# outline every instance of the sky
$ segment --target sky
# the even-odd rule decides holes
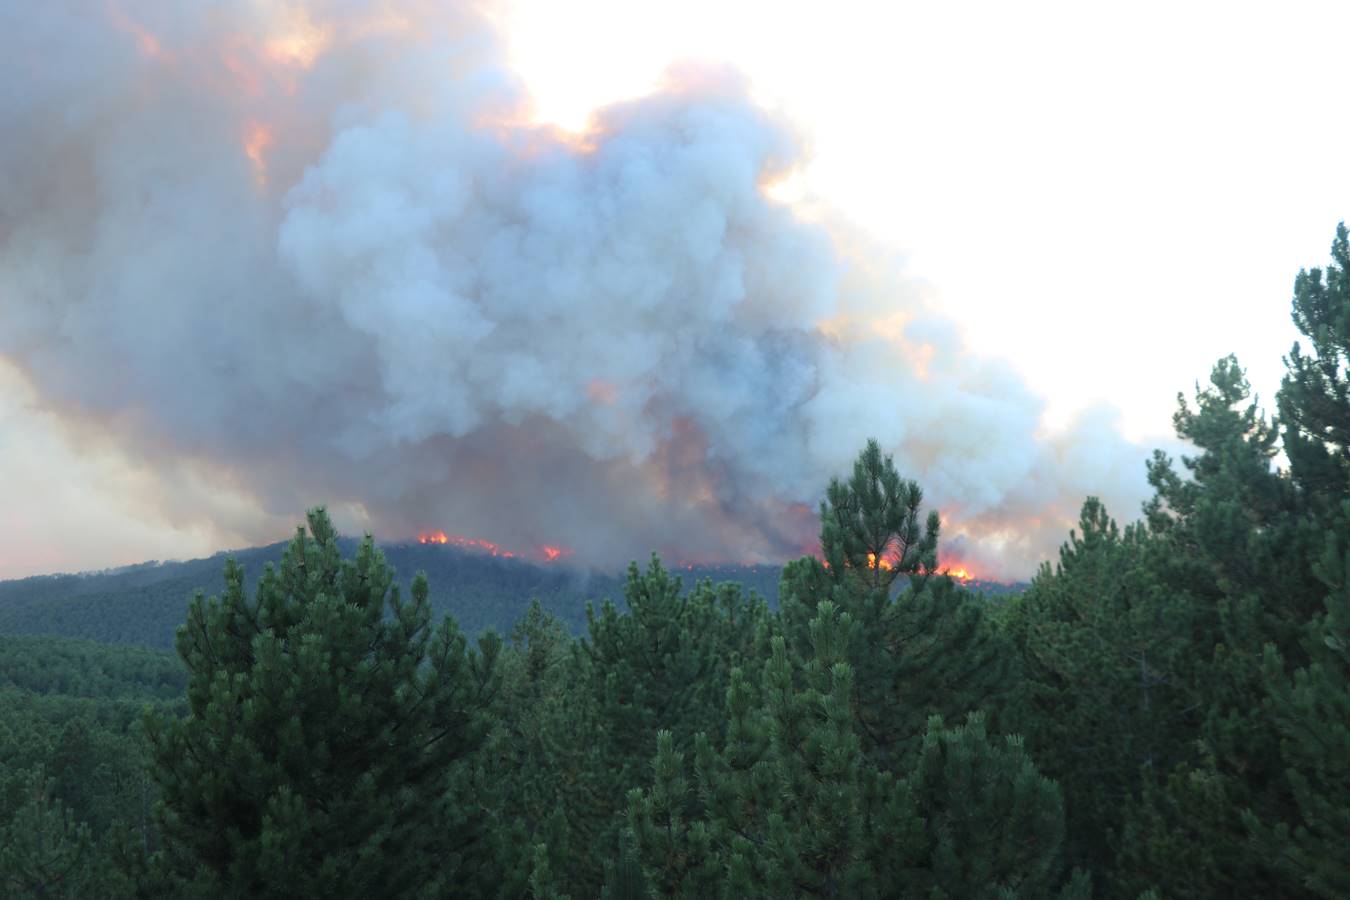
[[[1350,23],[1345,4],[934,4],[701,2],[667,3],[513,0],[490,8],[510,69],[523,83],[531,119],[585,135],[596,110],[661,90],[674,64],[727,65],[743,74],[754,102],[787,122],[804,148],[796,173],[771,191],[805,220],[828,220],[896,273],[897,293],[914,293],[954,325],[964,349],[1002,367],[1044,403],[1038,432],[1053,434],[1090,410],[1115,409],[1114,426],[1138,450],[1167,442],[1177,392],[1189,390],[1224,353],[1236,352],[1262,397],[1271,398],[1295,333],[1287,315],[1294,274],[1324,261],[1336,224],[1350,207],[1343,148],[1350,145],[1340,41]],[[259,504],[228,466],[147,452],[104,420],[72,414],[17,361],[0,356],[0,578],[199,555],[287,533],[296,518],[284,503]],[[16,291],[0,273],[0,330]],[[0,246],[14,229],[0,197]]]
[[[1350,125],[1339,112],[1346,75],[1338,41],[1350,22],[1350,7],[1340,3],[831,3],[689,2],[674,4],[517,0],[507,19],[511,52],[544,117],[580,128],[593,106],[651,89],[672,57],[729,60],[749,74],[763,102],[785,109],[810,137],[815,157],[804,174],[804,190],[823,197],[900,255],[909,273],[926,281],[978,350],[1007,356],[1049,402],[1052,422],[1100,398],[1121,408],[1129,434],[1145,439],[1168,435],[1176,397],[1226,353],[1236,353],[1263,395],[1273,395],[1282,371],[1281,358],[1297,336],[1289,319],[1289,298],[1296,271],[1325,261],[1335,226],[1350,211],[1350,183],[1342,156]]]

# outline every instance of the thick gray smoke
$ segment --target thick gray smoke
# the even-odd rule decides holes
[[[528,101],[504,66],[496,34],[472,4],[414,2],[211,3],[49,0],[0,5],[0,267],[0,354],[23,371],[44,405],[82,428],[115,438],[129,455],[166,468],[191,465],[255,499],[262,521],[321,501],[345,506],[384,539],[440,528],[520,548],[563,543],[582,561],[608,565],[656,549],[673,559],[780,559],[809,548],[822,487],[874,435],[943,512],[954,551],[991,575],[1019,575],[1056,546],[1086,493],[1102,494],[1127,516],[1142,494],[1142,456],[1103,410],[1058,436],[1039,433],[1042,404],[1005,365],[966,352],[955,330],[904,280],[885,273],[838,228],[807,222],[763,189],[805,162],[793,129],[754,105],[732,72],[676,71],[658,94],[604,110],[583,139],[528,124]]]

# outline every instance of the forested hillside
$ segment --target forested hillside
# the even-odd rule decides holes
[[[51,634],[171,650],[176,629],[182,624],[192,595],[197,588],[216,594],[224,588],[222,577],[226,556],[232,556],[244,570],[250,588],[255,587],[267,563],[279,561],[284,543],[184,562],[150,563],[102,573],[47,576],[0,583],[0,634]],[[522,560],[495,558],[454,547],[396,543],[383,548],[406,591],[415,572],[424,571],[434,586],[429,599],[436,615],[453,615],[467,633],[476,634],[488,627],[507,632],[534,599],[576,631],[584,627],[586,601],[619,594],[622,580],[612,575],[584,572],[560,565],[540,566]],[[355,551],[357,540],[343,537],[338,543],[346,554]],[[760,578],[761,588],[776,581],[776,568],[769,578]],[[692,580],[703,573],[688,573]]]
[[[147,705],[180,716],[186,708],[187,669],[175,654],[54,637],[0,636],[0,897],[132,897],[134,883],[112,863],[119,851],[130,851],[152,838],[155,792],[148,768],[142,720]]]
[[[110,647],[94,642],[56,637],[0,635],[0,685],[40,694],[56,694],[74,697],[125,700],[175,700],[181,698],[186,684],[186,670],[175,654],[128,647]]]
[[[106,572],[47,576],[0,582],[0,634],[56,635],[170,650],[195,589],[218,593],[224,586],[222,574],[226,557],[231,555],[243,568],[248,586],[255,587],[267,562],[277,562],[285,545],[281,543],[182,562],[147,563]],[[489,627],[507,633],[535,600],[576,634],[585,630],[585,604],[610,599],[622,603],[622,576],[577,569],[562,563],[542,565],[518,559],[494,557],[453,546],[400,543],[381,546],[405,591],[415,573],[425,572],[431,585],[429,598],[433,614],[453,616],[467,634],[476,635]],[[775,565],[686,565],[677,570],[687,589],[702,580],[734,581],[776,606],[781,567]],[[969,586],[992,595],[1004,595],[1026,586],[974,580]],[[354,538],[338,538],[343,553],[353,553],[358,543]]]
[[[1236,359],[1220,359],[1195,397],[1180,397],[1174,424],[1194,450],[1177,461],[1157,452],[1147,467],[1154,494],[1137,521],[1122,527],[1096,498],[1085,499],[1079,524],[1022,595],[995,604],[937,571],[942,522],[874,441],[828,483],[820,510],[820,556],[793,560],[780,573],[777,607],[734,583],[685,585],[656,559],[629,568],[621,600],[588,609],[581,636],[541,604],[524,600],[513,626],[476,636],[434,609],[428,576],[407,577],[373,541],[344,542],[320,508],[261,573],[228,559],[181,614],[176,656],[53,638],[5,638],[0,653],[0,887],[11,896],[639,898],[643,897],[1186,898],[1343,898],[1350,890],[1350,460],[1350,234],[1338,228],[1330,267],[1302,272],[1295,283],[1294,322],[1310,342],[1291,351],[1274,418],[1258,407]]]

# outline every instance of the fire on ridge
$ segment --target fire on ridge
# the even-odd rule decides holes
[[[528,553],[509,550],[494,542],[482,539],[456,535],[448,535],[444,531],[422,532],[418,536],[418,544],[448,545],[485,554],[490,556],[504,558],[530,558],[540,562],[551,563],[570,556],[573,550],[557,545],[541,544]]]
[[[418,543],[426,545],[446,545],[501,558],[525,558],[544,563],[552,563],[572,555],[572,550],[559,545],[540,544],[528,553],[513,551],[491,541],[459,535],[450,535],[440,530],[423,532],[418,535]],[[964,585],[980,579],[964,564],[956,563],[944,567],[938,570]],[[884,570],[891,570],[895,564],[893,559],[883,556],[879,563],[869,554],[869,565],[875,565]],[[676,568],[693,569],[697,564],[681,559]]]
[[[957,563],[939,567],[938,571],[964,584],[979,579],[966,565]],[[878,563],[874,554],[868,553],[868,567],[875,567],[889,571],[895,567],[895,561],[891,556],[883,555]]]

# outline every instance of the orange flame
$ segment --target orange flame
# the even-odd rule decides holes
[[[979,577],[965,564],[953,564],[939,570],[941,574],[945,574],[963,585],[975,580]],[[898,561],[891,555],[883,555],[878,563],[875,554],[867,553],[867,567],[872,568],[878,568],[884,571],[891,571],[895,569]],[[821,559],[822,564],[826,569],[830,568],[829,561]]]
[[[879,568],[888,572],[894,568],[894,562],[884,554],[878,562],[876,554],[868,553],[868,568]]]
[[[432,532],[419,534],[418,541],[422,544],[431,544],[450,545],[466,549],[476,550],[495,557],[512,558],[517,555],[513,552],[505,550],[499,545],[485,540],[454,535],[448,535],[441,531]]]
[[[506,549],[498,544],[487,540],[456,535],[448,535],[442,531],[419,533],[418,542],[425,545],[447,545],[483,553],[489,556],[508,559],[520,557],[517,552]],[[545,544],[538,547],[533,555],[541,562],[551,563],[572,555],[573,551],[563,546]]]

